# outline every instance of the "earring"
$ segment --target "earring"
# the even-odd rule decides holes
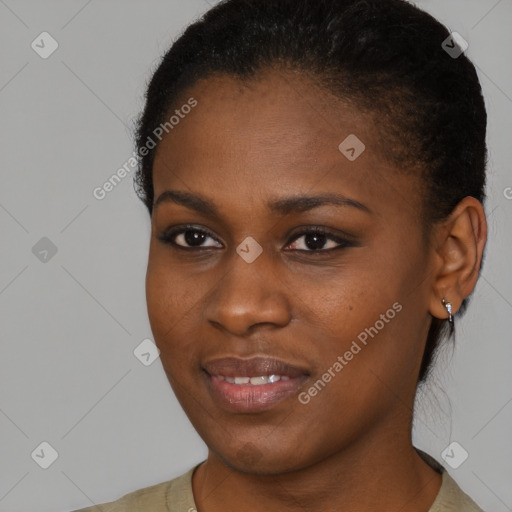
[[[454,321],[452,313],[452,307],[451,303],[447,301],[443,298],[442,301],[443,304],[449,315],[449,316],[448,320],[451,327],[453,327],[454,323]]]

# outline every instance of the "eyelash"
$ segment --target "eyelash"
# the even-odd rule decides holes
[[[298,240],[305,235],[321,235],[325,236],[327,240],[333,241],[339,245],[336,247],[328,249],[311,249],[307,250],[301,249],[291,249],[291,251],[295,251],[309,253],[325,253],[354,246],[355,243],[345,238],[340,237],[319,226],[315,226],[303,230],[297,233],[288,241],[287,246]],[[174,240],[175,237],[188,231],[204,234],[218,243],[220,243],[216,237],[206,229],[200,229],[191,225],[172,229],[158,236],[158,240],[165,244],[169,245],[176,249],[187,251],[192,251],[214,249],[218,249],[215,247],[187,247],[177,244]]]

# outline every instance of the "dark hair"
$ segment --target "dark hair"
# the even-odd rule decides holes
[[[422,179],[424,194],[421,216],[427,233],[434,224],[446,218],[464,197],[471,195],[483,203],[485,197],[486,137],[486,110],[475,68],[464,54],[454,58],[441,45],[450,35],[448,29],[430,15],[403,0],[224,0],[187,28],[163,57],[148,86],[145,107],[138,121],[136,140],[140,165],[135,178],[137,193],[151,214],[154,198],[152,170],[156,144],[148,151],[148,141],[153,141],[155,128],[164,123],[173,106],[197,80],[222,72],[245,82],[267,67],[278,67],[297,70],[335,96],[349,101],[360,111],[379,116],[380,152],[400,169],[417,172]],[[433,318],[429,330],[418,382],[426,381],[439,342],[447,333],[454,334],[445,320]],[[465,298],[457,316],[463,314],[468,304]]]

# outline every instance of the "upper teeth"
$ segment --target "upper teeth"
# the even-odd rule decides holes
[[[231,377],[219,375],[218,378],[227,382],[236,384],[241,385],[247,384],[256,385],[260,385],[277,382],[280,380],[288,380],[291,378],[287,376],[273,375],[267,376],[245,377]]]

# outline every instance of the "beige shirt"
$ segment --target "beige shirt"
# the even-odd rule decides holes
[[[198,465],[192,468],[184,474],[172,480],[148,487],[129,493],[116,501],[79,510],[73,512],[196,512],[196,508],[192,490],[192,473]],[[430,512],[483,512],[469,496],[465,494],[442,466],[436,465],[442,473],[442,484],[438,494],[429,511]]]

